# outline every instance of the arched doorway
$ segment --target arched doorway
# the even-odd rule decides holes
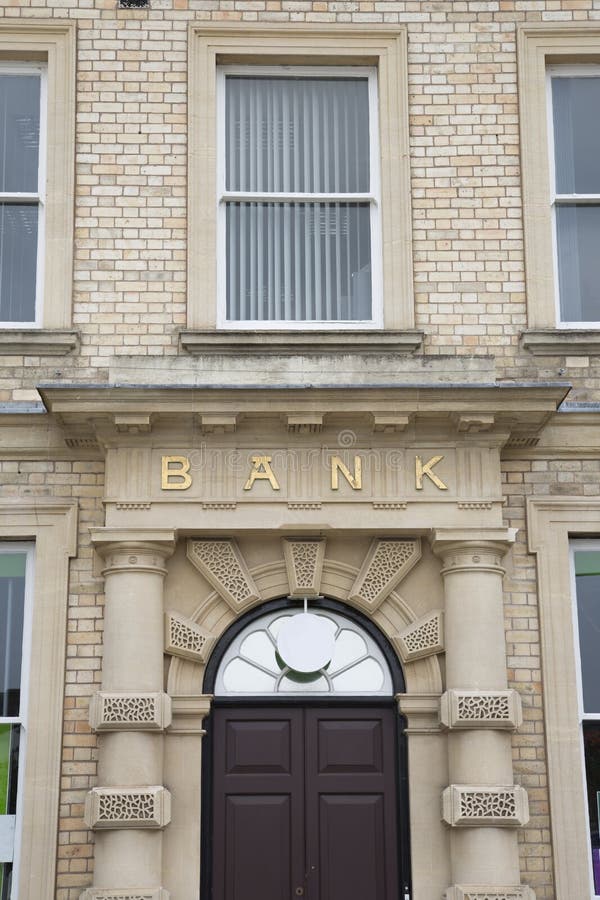
[[[303,610],[298,601],[283,600],[265,604],[237,620],[220,640],[207,667],[203,691],[214,695],[211,716],[207,719],[203,782],[203,821],[202,900],[286,900],[293,897],[323,900],[398,900],[410,896],[410,867],[405,739],[394,697],[404,689],[402,672],[395,653],[379,630],[363,615],[333,600],[311,600],[310,609],[331,632],[333,652],[329,663],[312,673],[293,671],[277,653],[277,635],[284,622]]]

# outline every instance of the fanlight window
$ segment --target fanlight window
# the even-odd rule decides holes
[[[284,661],[277,650],[277,639],[280,629],[298,612],[277,610],[254,620],[232,641],[219,666],[215,686],[215,695],[307,695],[371,695],[393,696],[393,685],[389,667],[381,650],[373,639],[359,625],[343,615],[329,611],[313,609],[309,610],[322,621],[323,632],[328,631],[333,638],[333,649],[330,661],[314,672],[293,671]]]

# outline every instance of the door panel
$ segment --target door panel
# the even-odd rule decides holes
[[[241,710],[216,707],[212,715],[214,778],[213,786],[212,873],[212,900],[291,900],[303,895],[308,900],[398,900],[398,877],[396,712],[390,708],[245,708]]]

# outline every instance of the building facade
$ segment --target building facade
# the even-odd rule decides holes
[[[597,686],[600,633],[600,5],[589,0],[3,0],[0,23],[0,637],[3,646],[0,733],[0,859],[2,900],[355,900],[587,900],[600,895],[600,698]]]

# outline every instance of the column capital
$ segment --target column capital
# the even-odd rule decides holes
[[[395,695],[399,713],[407,719],[407,726],[405,730],[406,734],[441,734],[439,711],[440,707],[440,695],[432,693],[416,694],[405,694]]]
[[[171,529],[90,528],[92,543],[98,555],[104,560],[102,575],[127,571],[166,574],[164,563],[174,552],[176,545],[176,531]]]
[[[500,562],[515,541],[517,529],[511,528],[483,528],[463,529],[451,528],[443,528],[432,530],[430,541],[433,552],[442,559],[443,565],[442,574],[460,570],[490,571],[503,574],[504,570]]]

